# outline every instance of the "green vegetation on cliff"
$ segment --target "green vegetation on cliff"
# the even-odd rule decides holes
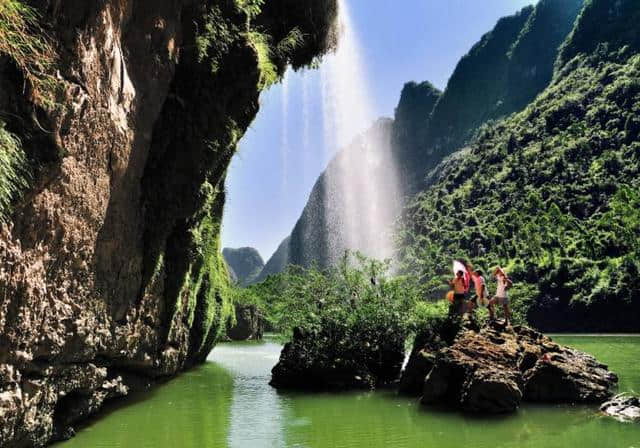
[[[42,105],[49,106],[53,105],[56,81],[51,73],[56,57],[56,52],[47,35],[41,26],[39,13],[30,6],[19,0],[2,0],[0,4],[0,54],[4,54],[12,60],[22,73],[32,90],[31,94],[34,100]]]
[[[486,34],[458,63],[445,89],[430,115],[423,118],[424,129],[411,146],[400,149],[414,155],[414,178],[419,180],[445,157],[465,144],[476,134],[478,128],[483,124],[521,110],[545,88],[551,80],[558,49],[571,31],[584,0],[542,0],[533,7],[526,7],[517,14],[500,19],[492,31]]]
[[[607,42],[610,51],[616,50],[626,46],[635,51],[640,50],[640,33],[638,33],[638,22],[640,18],[640,9],[636,0],[618,0],[614,1],[592,0],[586,0],[582,11],[571,34],[562,47],[558,61],[558,67],[563,66],[577,55],[581,53],[589,54],[596,50],[600,44]]]
[[[440,158],[463,144],[480,124],[493,117],[493,112],[496,105],[502,99],[510,63],[509,52],[516,42],[534,9],[530,5],[514,15],[500,19],[492,31],[484,35],[481,39],[458,63],[447,85],[430,118],[427,140],[423,141],[423,159],[429,159],[431,154],[436,158]]]
[[[148,285],[162,258],[165,277],[163,292],[165,321],[162,336],[168,345],[180,346],[187,340],[189,344],[189,359],[203,360],[224,328],[232,310],[228,274],[218,241],[225,198],[223,188],[227,167],[235,152],[238,141],[257,113],[260,92],[279,80],[288,65],[297,68],[308,65],[333,46],[336,1],[294,1],[230,0],[196,6],[184,20],[194,23],[195,34],[186,37],[180,59],[192,62],[179,64],[165,108],[169,112],[161,116],[155,128],[150,156],[142,183],[145,214],[145,272],[144,285]],[[209,107],[192,107],[203,103]]]
[[[57,55],[48,36],[41,27],[39,15],[35,9],[21,1],[15,0],[2,0],[0,4],[0,58],[7,58],[23,77],[29,90],[29,95],[34,102],[43,106],[52,106],[55,100],[54,96],[57,82],[50,74]],[[31,172],[28,158],[23,149],[20,137],[7,129],[5,122],[2,118],[7,111],[0,110],[0,220],[6,219],[18,197],[29,187]]]
[[[4,220],[11,210],[11,206],[23,190],[29,186],[29,173],[27,161],[21,147],[20,140],[6,129],[4,122],[0,121],[0,221]]]
[[[451,258],[462,255],[486,270],[497,263],[505,266],[517,284],[512,292],[515,310],[537,327],[548,330],[634,331],[638,329],[637,315],[640,310],[640,291],[637,280],[640,269],[639,225],[640,133],[640,57],[626,46],[612,52],[603,44],[591,55],[579,55],[562,68],[554,83],[525,110],[496,125],[485,128],[469,150],[441,165],[434,173],[435,184],[415,199],[405,215],[404,259],[409,269],[428,281],[447,269]]]
[[[502,97],[495,106],[494,117],[502,116],[521,110],[539,94],[550,83],[553,73],[553,69],[559,48],[573,28],[575,20],[583,6],[583,0],[540,0],[524,25],[516,41],[508,53],[509,65],[507,70],[505,90]]]

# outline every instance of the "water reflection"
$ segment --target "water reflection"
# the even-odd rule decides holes
[[[76,437],[62,444],[66,448],[82,447],[109,448],[126,448],[195,447],[226,446],[229,429],[229,415],[232,401],[233,379],[230,373],[221,366],[212,363],[208,363],[187,373],[148,393],[142,394],[131,400],[115,402],[99,415],[100,417],[78,432]]]
[[[150,447],[230,447],[234,448],[293,447],[318,448],[330,447],[353,448],[360,447],[497,448],[577,447],[581,448],[640,447],[640,425],[624,424],[597,414],[593,407],[551,406],[524,406],[516,415],[468,417],[458,413],[422,408],[416,400],[399,397],[391,391],[343,393],[339,394],[278,392],[269,386],[270,370],[277,361],[281,347],[272,342],[221,344],[212,352],[208,363],[125,405],[117,405],[117,412],[108,412],[79,432],[78,436],[62,445],[69,447],[141,448]],[[558,341],[591,352],[609,365],[621,375],[621,390],[640,390],[640,368],[636,361],[640,355],[640,338],[582,337],[575,338],[559,337]]]
[[[267,342],[262,344],[250,343],[245,344],[221,345],[214,350],[211,359],[216,360],[233,374],[233,396],[231,409],[228,443],[229,448],[264,447],[285,447],[283,436],[284,419],[283,414],[283,404],[273,388],[268,385],[270,378],[270,370],[277,361],[281,347],[279,345]]]

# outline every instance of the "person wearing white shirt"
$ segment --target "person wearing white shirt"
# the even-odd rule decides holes
[[[505,324],[509,325],[511,319],[511,315],[509,305],[509,300],[507,291],[513,284],[502,268],[499,267],[493,272],[497,279],[497,287],[495,296],[491,300],[488,307],[491,321],[495,320],[495,314],[494,305],[497,303],[503,307],[505,319]]]

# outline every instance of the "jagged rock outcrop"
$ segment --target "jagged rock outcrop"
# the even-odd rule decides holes
[[[426,405],[446,405],[469,412],[502,413],[515,411],[522,401],[556,403],[600,403],[611,397],[613,388],[617,383],[617,376],[590,355],[554,343],[550,338],[527,327],[518,326],[510,328],[494,324],[478,331],[463,327],[450,345],[433,352],[434,343],[433,338],[416,341],[425,344],[422,348],[414,348],[421,356],[410,361],[403,375],[402,383],[415,384],[423,378],[422,403]],[[423,361],[429,353],[432,359],[428,364]]]
[[[264,317],[256,305],[241,305],[235,304],[235,324],[229,326],[226,333],[228,338],[235,341],[252,340],[256,340],[261,339],[264,333],[265,325]]]
[[[222,254],[230,270],[235,275],[235,279],[241,286],[245,286],[254,282],[264,267],[264,261],[256,249],[248,247],[235,249],[231,248],[224,248]]]
[[[257,8],[250,3],[231,0],[49,1],[34,1],[56,53],[50,77],[57,105],[39,103],[25,71],[11,53],[0,53],[0,109],[8,131],[18,137],[30,170],[30,183],[13,202],[0,234],[0,446],[42,446],[52,439],[70,436],[72,423],[98,410],[103,402],[158,378],[174,374],[204,360],[223,329],[231,307],[225,292],[229,284],[218,242],[224,198],[223,183],[236,143],[257,113],[259,92],[277,79],[289,64],[300,68],[331,47],[335,40],[336,1],[275,0]],[[278,45],[294,35],[297,45]],[[43,30],[26,27],[26,32],[38,33]]]
[[[436,322],[432,323],[432,327],[424,330],[416,335],[409,358],[401,376],[398,389],[401,394],[418,396],[422,394],[426,375],[433,368],[438,351],[452,344],[460,329],[461,320],[453,319],[440,319]]]
[[[392,150],[399,177],[403,180],[402,184],[403,194],[411,194],[421,183],[424,173],[415,167],[422,166],[424,157],[423,150],[423,145],[426,140],[428,128],[427,124],[435,106],[442,95],[441,91],[435,88],[430,82],[426,81],[421,83],[410,82],[405,84],[402,90],[398,104],[395,110],[394,121],[392,132]]]
[[[636,396],[625,394],[621,394],[602,404],[600,410],[605,414],[624,422],[640,422],[640,398]]]

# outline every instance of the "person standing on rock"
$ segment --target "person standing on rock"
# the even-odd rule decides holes
[[[501,267],[497,267],[494,273],[497,279],[497,287],[495,296],[489,301],[489,307],[488,305],[491,321],[495,320],[495,312],[494,308],[496,302],[503,307],[505,319],[505,325],[509,325],[511,319],[511,315],[509,305],[509,301],[507,291],[513,284]]]
[[[464,277],[464,272],[461,270],[457,270],[455,276],[453,279],[449,281],[449,283],[453,289],[454,293],[452,306],[450,310],[450,314],[456,313],[462,315],[465,311],[465,306],[466,290],[467,286]]]
[[[476,307],[488,306],[489,301],[488,296],[488,292],[485,280],[483,276],[483,272],[479,269],[472,272],[471,277],[472,281],[473,281],[476,294],[475,302],[470,300],[470,304],[471,312],[475,306]]]

